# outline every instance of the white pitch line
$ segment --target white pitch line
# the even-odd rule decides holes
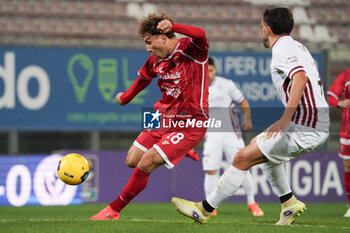
[[[195,222],[183,221],[175,221],[159,219],[145,219],[133,218],[135,219],[128,220],[126,221],[137,222],[155,222],[174,223],[187,223],[192,224]],[[296,225],[292,225],[289,227],[301,227],[318,228],[330,228],[330,226],[322,225],[314,225],[302,224],[298,224]],[[261,225],[270,226],[274,226],[275,224],[260,223],[256,223],[251,225]],[[337,228],[346,230],[350,229],[350,227],[344,227],[332,226],[332,228]],[[230,222],[221,221],[217,223],[220,224],[232,224],[234,223]],[[215,223],[207,223],[210,224],[217,224]]]
[[[49,222],[53,222],[57,221],[57,222],[74,221],[90,221],[90,219],[0,219],[0,222],[17,222],[21,221],[38,222],[43,222],[41,221]]]
[[[58,222],[79,221],[92,221],[89,219],[0,219],[0,223],[3,222],[17,222],[21,221],[38,222]],[[190,224],[194,224],[194,221],[169,220],[163,219],[148,219],[132,218],[134,219],[127,220],[122,219],[119,221],[124,222],[151,222],[158,223],[156,222],[167,223],[175,223]],[[344,230],[350,230],[350,227],[345,227],[337,226],[331,225],[333,226],[319,225],[298,224],[294,224],[289,227],[297,228],[296,227],[318,228],[334,228]],[[207,223],[210,224],[233,224],[232,222],[220,221],[221,222],[217,222]],[[271,223],[273,224],[261,223],[250,224],[252,225],[258,225],[271,226],[275,224]]]

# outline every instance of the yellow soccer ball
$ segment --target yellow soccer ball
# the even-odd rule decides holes
[[[77,185],[85,181],[88,176],[89,172],[89,165],[87,159],[81,155],[76,153],[71,153],[66,155],[59,161],[57,171],[59,178],[65,183],[71,185]]]

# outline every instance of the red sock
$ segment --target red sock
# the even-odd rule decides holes
[[[349,204],[350,206],[350,172],[344,172],[344,184],[346,195],[348,199]]]
[[[145,188],[147,184],[150,173],[144,171],[140,169],[136,166],[132,175],[129,179],[127,183],[121,193],[117,199],[109,204],[112,209],[119,213],[127,204]]]

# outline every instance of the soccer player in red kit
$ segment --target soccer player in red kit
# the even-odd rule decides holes
[[[149,85],[154,78],[158,77],[157,82],[163,97],[154,104],[155,116],[168,116],[174,123],[184,118],[197,121],[208,121],[208,91],[209,79],[207,62],[209,45],[204,29],[175,23],[167,14],[151,14],[141,21],[138,33],[146,44],[146,49],[150,54],[146,62],[138,73],[138,77],[130,88],[124,93],[117,93],[116,102],[121,105],[129,103],[135,96]],[[206,130],[196,128],[190,129],[173,125],[172,127],[142,131],[129,150],[126,159],[127,165],[135,168],[133,173],[117,199],[90,219],[95,220],[114,220],[119,219],[119,213],[126,205],[146,187],[150,173],[163,164],[171,170],[183,157],[203,139]],[[175,32],[188,36],[180,39],[175,36]]]
[[[343,159],[344,169],[344,185],[346,193],[348,199],[349,207],[344,217],[350,217],[350,68],[340,74],[336,79],[332,85],[327,93],[329,97],[328,102],[330,105],[341,109],[341,125],[339,143],[340,141],[339,156]]]

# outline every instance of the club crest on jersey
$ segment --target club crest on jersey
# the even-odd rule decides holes
[[[146,129],[159,129],[161,126],[161,114],[158,109],[156,112],[154,111],[143,112],[143,128]]]
[[[290,64],[298,61],[298,58],[295,56],[287,58],[287,64]]]
[[[159,67],[158,70],[159,75],[160,74],[164,73],[163,68],[164,67]]]

